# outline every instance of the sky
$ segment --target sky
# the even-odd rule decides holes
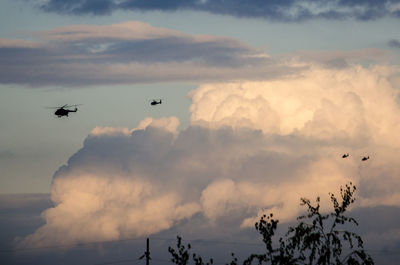
[[[61,264],[97,264],[131,259],[141,255],[144,238],[150,236],[161,265],[168,260],[167,248],[178,234],[196,241],[199,252],[217,258],[221,263],[228,262],[233,250],[241,257],[260,247],[253,225],[264,212],[273,212],[285,227],[301,214],[300,197],[321,198],[323,211],[329,210],[329,192],[338,193],[340,187],[351,181],[357,186],[356,201],[350,212],[361,223],[358,229],[377,264],[395,264],[400,254],[400,181],[399,177],[400,131],[400,2],[392,0],[240,1],[76,0],[0,0],[0,230],[0,258],[10,264]],[[50,108],[65,105],[81,104],[77,112],[61,118],[56,117]],[[162,99],[162,105],[150,106],[152,99]],[[17,251],[28,248],[40,251]]]

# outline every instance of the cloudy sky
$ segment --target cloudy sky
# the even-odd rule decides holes
[[[189,240],[205,256],[213,256],[220,263],[228,262],[232,250],[242,257],[260,249],[260,240],[252,227],[263,212],[273,212],[285,227],[303,212],[298,199],[322,197],[323,211],[329,210],[328,192],[338,193],[340,187],[351,181],[357,186],[356,202],[350,213],[361,223],[358,230],[364,239],[367,249],[379,264],[395,264],[400,255],[400,94],[400,1],[290,0],[286,1],[194,0],[185,1],[137,0],[0,0],[0,259],[10,264],[66,264],[94,264],[135,261],[143,253],[144,237],[151,236],[155,264],[168,264],[167,248],[178,233]],[[80,104],[78,112],[62,118],[53,115],[54,110],[45,107]],[[163,99],[163,105],[150,106],[151,99]],[[344,152],[351,155],[345,159],[341,158]],[[370,156],[369,160],[361,162],[363,156]]]

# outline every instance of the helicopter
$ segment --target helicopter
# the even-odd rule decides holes
[[[349,157],[349,153],[346,153],[342,155],[342,158],[346,158]]]
[[[360,160],[364,161],[368,160],[370,157],[369,156],[365,157],[365,156]]]
[[[71,112],[77,112],[78,110],[77,106],[82,105],[83,104],[79,104],[71,105],[66,104],[60,107],[48,107],[46,108],[53,109],[58,109],[53,113],[59,118],[60,118],[64,116],[68,117],[68,114]],[[76,108],[72,109],[74,110],[68,109],[74,106]]]
[[[154,99],[153,99],[150,104],[154,106],[155,105],[162,104],[162,100],[160,99],[158,100],[160,101],[158,101]]]

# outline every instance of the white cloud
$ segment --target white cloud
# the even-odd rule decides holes
[[[204,215],[214,226],[227,225],[226,220],[231,220],[232,229],[252,226],[260,213],[272,211],[280,220],[287,221],[297,216],[301,210],[299,203],[300,197],[314,198],[321,195],[323,209],[327,209],[329,204],[328,192],[337,193],[339,187],[351,180],[359,187],[359,206],[399,205],[400,192],[397,177],[400,171],[397,161],[400,145],[400,111],[397,101],[398,90],[390,80],[396,69],[380,66],[367,68],[356,65],[340,70],[314,66],[300,76],[272,81],[219,83],[202,85],[190,94],[193,102],[191,108],[191,126],[178,132],[179,121],[175,117],[158,119],[146,118],[136,129],[118,128],[95,128],[85,141],[83,147],[55,174],[51,193],[55,206],[43,213],[46,224],[19,244],[42,245],[114,239],[153,234],[178,225],[183,220],[190,219],[196,214]],[[362,155],[369,155],[371,160],[361,161]],[[350,157],[342,160],[341,155],[348,152]]]
[[[164,192],[162,187],[158,187],[143,178],[136,177],[136,179],[124,176],[105,176],[82,174],[76,174],[67,178],[55,178],[52,187],[52,199],[57,207],[46,210],[42,215],[46,221],[46,225],[38,230],[33,235],[26,237],[21,244],[44,246],[55,244],[63,244],[101,240],[131,237],[138,237],[154,233],[172,226],[175,222],[191,216],[198,211],[199,206],[194,203],[181,202],[179,194],[175,192]]]
[[[361,139],[372,137],[371,140],[391,146],[400,144],[396,137],[387,130],[399,130],[398,105],[396,101],[397,92],[388,79],[395,71],[389,67],[378,67],[364,68],[360,66],[352,66],[344,69],[336,70],[316,67],[296,77],[266,82],[236,82],[225,84],[208,84],[200,86],[197,90],[191,93],[193,103],[191,107],[191,123],[196,124],[205,124],[214,128],[223,126],[244,127],[261,130],[265,133],[275,133],[281,135],[296,133],[317,139],[326,140],[336,138],[344,140],[349,139],[354,143]]]
[[[127,128],[119,127],[99,127],[101,126],[96,127],[90,132],[90,136],[128,136],[136,130],[143,130],[150,126],[151,127],[164,129],[174,134],[178,133],[179,120],[175,117],[171,117],[167,118],[165,117],[158,119],[154,119],[150,117],[147,117],[139,123],[137,127],[131,130]]]
[[[139,123],[138,127],[133,130],[143,130],[149,127],[161,128],[165,130],[174,134],[178,133],[179,120],[175,117],[171,117],[167,118],[164,117],[159,119],[155,119],[148,117],[147,117]]]

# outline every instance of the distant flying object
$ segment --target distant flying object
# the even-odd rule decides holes
[[[54,115],[58,116],[60,119],[63,116],[67,116],[68,118],[68,113],[72,112],[76,112],[78,111],[77,106],[82,104],[70,105],[72,106],[70,106],[66,104],[60,107],[47,107],[50,109],[57,109],[54,113]],[[68,108],[74,107],[76,107],[72,110]]]
[[[369,159],[370,157],[369,156],[365,157],[365,155],[362,159],[362,161],[365,161]]]
[[[162,104],[162,100],[161,99],[158,101],[154,99],[153,99],[150,104],[154,106],[155,105]]]
[[[349,153],[345,153],[347,154],[343,154],[342,157],[342,158],[346,158],[349,157]]]

